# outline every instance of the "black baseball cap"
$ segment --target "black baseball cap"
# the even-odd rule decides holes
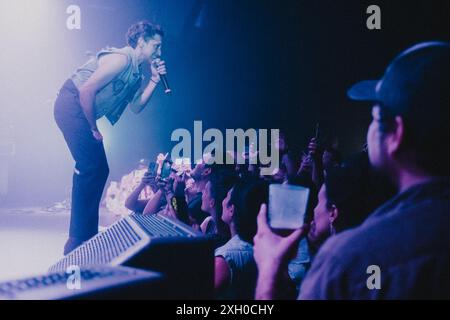
[[[417,117],[431,118],[435,120],[438,115],[447,115],[450,107],[450,44],[446,42],[432,41],[417,44],[401,53],[390,63],[381,79],[377,80],[367,80],[356,83],[348,90],[347,95],[353,100],[377,102],[380,107],[389,109],[392,114],[397,115],[413,114]]]

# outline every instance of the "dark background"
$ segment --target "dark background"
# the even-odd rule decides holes
[[[285,130],[292,145],[303,148],[314,133],[316,122],[320,123],[322,138],[337,137],[341,151],[347,155],[362,149],[370,116],[369,109],[362,104],[348,101],[346,91],[355,81],[380,78],[389,61],[402,50],[418,42],[428,40],[449,40],[449,0],[418,1],[334,1],[166,0],[72,0],[63,0],[43,11],[49,23],[45,30],[29,29],[18,36],[34,39],[39,45],[49,40],[50,45],[36,46],[33,59],[22,61],[18,68],[28,68],[12,83],[9,77],[2,76],[5,117],[1,121],[13,126],[17,153],[10,163],[9,203],[42,203],[59,200],[67,196],[73,162],[53,121],[51,99],[72,71],[86,60],[85,51],[95,52],[106,45],[122,47],[128,27],[137,20],[148,19],[162,25],[166,32],[162,51],[167,64],[173,95],[166,98],[160,87],[145,111],[137,116],[127,111],[114,128],[104,121],[102,127],[111,170],[111,179],[116,180],[133,169],[140,158],[153,158],[160,152],[169,152],[174,144],[169,138],[173,130],[179,128],[193,129],[193,120],[203,120],[203,128],[279,128]],[[65,7],[77,3],[82,9],[82,30],[65,29]],[[381,7],[381,30],[367,30],[366,25],[366,9],[371,3]],[[24,135],[23,121],[32,119]],[[12,68],[7,56],[1,63]],[[19,43],[28,51],[27,40]],[[14,27],[1,32],[15,32]]]

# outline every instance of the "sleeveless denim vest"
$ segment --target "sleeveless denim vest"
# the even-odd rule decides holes
[[[75,71],[70,78],[78,89],[88,80],[98,67],[98,60],[103,55],[113,53],[124,54],[128,59],[128,64],[120,74],[103,88],[96,94],[94,109],[97,120],[98,119],[105,116],[113,126],[117,122],[127,106],[133,99],[141,85],[142,79],[142,72],[138,64],[137,59],[132,48],[128,46],[123,48],[107,48],[102,50]]]

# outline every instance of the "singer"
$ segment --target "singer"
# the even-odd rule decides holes
[[[160,59],[162,39],[164,34],[161,28],[146,21],[141,21],[131,26],[126,34],[127,46],[120,48],[107,48],[102,50],[75,71],[65,83],[60,90],[54,106],[54,116],[57,124],[62,132],[75,163],[72,185],[72,201],[69,237],[64,248],[64,255],[71,251],[98,232],[99,205],[105,184],[109,173],[109,169],[103,144],[103,137],[97,127],[96,120],[105,116],[113,126],[119,119],[127,105],[134,113],[139,113],[144,109],[161,79],[166,73],[165,63]],[[143,76],[142,69],[144,62],[148,62],[151,73],[151,77],[146,85],[142,85]]]

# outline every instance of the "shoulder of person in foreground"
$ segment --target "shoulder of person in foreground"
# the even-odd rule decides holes
[[[329,239],[320,249],[301,287],[299,299],[368,299],[411,298],[426,297],[430,295],[438,297],[446,290],[450,290],[450,283],[445,287],[445,269],[450,257],[450,237],[448,231],[450,220],[448,213],[450,201],[439,199],[435,201],[418,201],[415,206],[401,206],[392,208],[388,203],[385,209],[379,210],[379,215],[373,213],[363,224],[356,228],[345,231]],[[374,280],[372,276],[377,273],[380,277],[377,291],[373,288]]]
[[[351,277],[355,277],[363,271],[361,267],[361,257],[358,252],[360,248],[352,245],[357,237],[353,229],[341,233],[328,239],[322,246],[314,259],[311,267],[302,283],[299,294],[298,299],[303,300],[345,299],[348,299],[349,289],[349,281]],[[367,275],[365,271],[361,278]]]

